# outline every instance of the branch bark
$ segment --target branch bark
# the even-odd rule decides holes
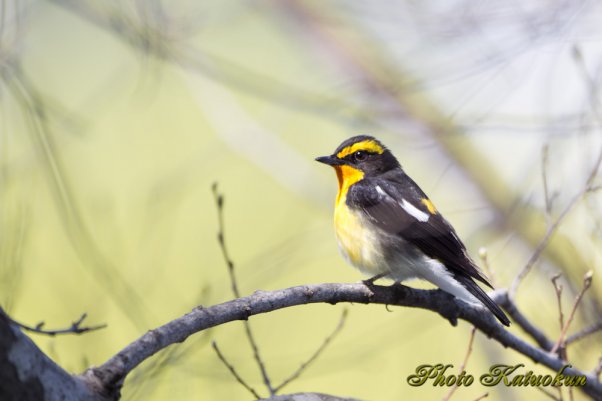
[[[320,393],[298,393],[294,394],[275,396],[268,398],[261,401],[362,401],[357,399],[351,398],[346,398],[338,397]]]
[[[502,327],[490,313],[484,313],[483,309],[469,305],[440,290],[419,290],[400,285],[386,287],[380,286],[367,286],[363,284],[345,284],[332,283],[328,284],[305,285],[267,292],[257,291],[252,295],[209,307],[198,307],[187,314],[145,334],[127,346],[101,366],[87,371],[85,375],[99,381],[108,391],[118,391],[128,373],[146,359],[167,346],[183,341],[192,334],[218,325],[237,320],[246,320],[251,316],[293,306],[315,303],[326,303],[335,304],[342,302],[391,305],[422,308],[438,313],[447,319],[454,325],[461,319],[469,322],[482,332],[502,345],[510,348],[555,371],[559,370],[567,363],[558,357],[529,344]],[[566,368],[565,374],[586,376],[587,384],[581,389],[594,399],[602,399],[602,384],[591,374],[587,374],[574,368]],[[500,296],[496,293],[493,298]]]
[[[269,312],[288,307],[316,303],[336,304],[342,302],[391,305],[422,308],[438,313],[455,325],[458,319],[468,321],[479,330],[503,346],[508,347],[555,371],[559,371],[566,363],[558,357],[522,340],[500,325],[494,317],[480,308],[469,305],[440,290],[423,290],[397,285],[387,287],[374,285],[329,283],[325,284],[305,285],[267,292],[258,291],[251,295],[209,307],[197,307],[187,314],[146,333],[126,347],[99,367],[89,369],[81,375],[75,376],[70,375],[44,355],[18,328],[4,313],[0,313],[0,383],[0,399],[9,401],[25,399],[106,401],[119,399],[121,387],[126,376],[142,362],[168,346],[185,340],[193,334],[212,327],[236,320],[245,320],[254,315]],[[602,385],[596,376],[571,367],[564,370],[564,374],[586,376],[587,384],[580,389],[594,399],[602,399]],[[503,292],[499,291],[492,295],[494,299],[503,300]]]
[[[102,394],[101,386],[93,387],[94,380],[82,379],[82,377],[70,375],[45,355],[19,328],[15,323],[11,321],[0,307],[0,400],[7,401],[38,400],[51,401],[55,400],[72,401],[109,401]]]

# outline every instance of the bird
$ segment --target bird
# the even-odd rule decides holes
[[[350,138],[341,143],[332,155],[315,158],[315,160],[333,167],[339,183],[334,212],[335,233],[339,248],[345,259],[353,266],[370,277],[366,282],[371,283],[383,277],[391,279],[396,283],[411,279],[422,279],[430,282],[446,292],[468,303],[485,307],[505,326],[510,326],[510,319],[476,282],[480,282],[493,289],[488,279],[468,254],[466,247],[452,226],[440,213],[422,189],[406,173],[392,152],[373,136],[359,135]]]

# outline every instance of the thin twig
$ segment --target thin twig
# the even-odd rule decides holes
[[[344,326],[348,314],[348,310],[344,309],[342,313],[341,317],[337,325],[331,334],[325,338],[321,345],[318,348],[306,361],[301,364],[299,368],[295,371],[279,385],[274,388],[274,392],[276,393],[291,382],[299,377],[307,368],[310,364],[314,362],[317,358],[338,334]]]
[[[551,218],[552,200],[549,193],[547,173],[548,167],[549,145],[547,142],[542,149],[542,156],[541,165],[543,190],[544,194],[545,208],[545,212],[546,226],[550,226],[551,222]]]
[[[560,335],[555,345],[551,351],[554,354],[564,343],[567,331],[569,327],[573,320],[576,311],[586,291],[590,288],[592,281],[593,275],[593,271],[591,270],[584,274],[583,287],[575,299],[572,309],[566,322],[562,328]]]
[[[222,253],[224,259],[228,268],[232,291],[236,298],[240,298],[240,293],[238,288],[235,270],[235,266],[229,255],[225,240],[223,212],[224,200],[223,195],[219,191],[217,181],[212,186],[212,187],[218,215],[218,240]],[[253,355],[261,373],[262,378],[271,396],[275,394],[275,392],[273,388],[258,346],[248,321],[243,321],[246,336],[252,349]]]
[[[531,256],[525,265],[513,281],[509,293],[510,298],[514,299],[519,286],[543,253],[552,237],[558,229],[561,223],[564,219],[578,202],[589,190],[589,183],[586,188],[573,197],[553,223],[548,228],[542,240],[539,242]]]
[[[560,331],[562,332],[565,326],[563,309],[562,306],[562,297],[563,285],[557,281],[563,275],[559,273],[550,278],[554,288],[557,300],[558,314]],[[563,360],[567,360],[566,345],[563,343],[558,343],[557,341],[550,351],[550,352],[554,352],[559,351],[559,355]]]
[[[94,331],[108,327],[104,324],[93,326],[82,326],[83,321],[86,319],[87,315],[86,313],[82,314],[79,319],[71,323],[71,326],[67,328],[51,330],[43,329],[45,322],[40,322],[34,326],[30,326],[16,321],[1,311],[12,322],[24,330],[35,333],[40,334],[51,336],[61,335],[66,334],[82,334],[88,332]]]
[[[257,399],[261,398],[255,390],[245,382],[235,369],[232,364],[229,363],[221,352],[215,341],[213,341],[212,346],[221,362],[225,365],[236,380],[239,383],[253,395]]]
[[[232,291],[235,297],[240,298],[240,293],[237,284],[234,268],[234,264],[230,257],[225,241],[223,212],[224,202],[224,196],[218,192],[218,184],[214,183],[212,186],[212,190],[217,208],[218,220],[218,233],[217,237],[223,257],[227,265],[230,278],[231,286]]]
[[[472,352],[474,340],[475,339],[476,327],[473,326],[471,330],[470,336],[466,353],[463,361],[459,369],[460,374],[465,370],[468,360]],[[443,401],[448,401],[459,387],[458,382],[456,382],[442,400]],[[481,399],[485,397],[481,397],[477,399]],[[484,395],[487,396],[487,394]]]
[[[585,338],[590,335],[602,330],[602,321],[598,321],[598,322],[568,337],[565,342],[567,345],[581,340]]]
[[[516,295],[519,286],[544,251],[553,235],[557,230],[560,224],[581,198],[587,194],[595,190],[593,183],[602,164],[602,146],[593,165],[589,173],[582,190],[574,196],[557,218],[548,228],[545,235],[537,246],[534,252],[526,264],[513,281],[510,290],[510,297],[513,299]],[[583,76],[589,85],[590,91],[590,97],[592,110],[599,123],[602,124],[602,117],[599,112],[597,97],[597,86],[588,75],[584,65],[578,48],[574,48],[575,59],[580,62],[578,63],[581,68]]]
[[[496,288],[496,277],[494,272],[490,264],[488,256],[488,251],[486,247],[481,247],[479,250],[478,254],[481,261],[486,274],[494,288]]]
[[[248,321],[243,321],[243,325],[245,329],[245,332],[253,352],[254,358],[259,368],[264,382],[271,396],[273,396],[275,393],[266,369],[265,364],[262,358],[257,344],[252,333],[250,325]]]
[[[563,288],[562,284],[558,282],[559,278],[563,275],[560,273],[558,273],[551,278],[551,282],[552,282],[554,287],[557,300],[558,311],[559,315],[559,326],[561,330],[564,326],[564,316],[562,308],[562,302],[561,297],[563,289]]]

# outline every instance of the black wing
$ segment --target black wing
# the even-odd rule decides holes
[[[472,279],[478,280],[492,288],[492,286],[467,254],[466,249],[453,228],[438,212],[429,209],[425,203],[429,199],[415,182],[401,171],[397,171],[385,178],[366,178],[351,186],[347,195],[347,202],[354,207],[361,207],[378,227],[392,234],[397,235],[417,247],[428,256],[438,260],[446,266],[457,280],[474,296],[486,306],[504,325],[508,326],[511,322],[499,307]]]
[[[357,183],[350,188],[347,198],[353,207],[362,207],[375,224],[389,233],[397,235],[417,247],[427,255],[440,261],[453,273],[473,278],[491,287],[491,285],[467,254],[466,249],[453,228],[439,213],[430,211],[423,201],[428,199],[422,190],[405,173],[398,171],[397,175],[386,179],[376,178],[367,178]]]

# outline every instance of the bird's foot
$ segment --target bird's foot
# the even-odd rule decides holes
[[[374,285],[374,282],[383,277],[386,276],[386,273],[380,273],[368,279],[364,280],[362,280],[363,284],[369,287]]]

